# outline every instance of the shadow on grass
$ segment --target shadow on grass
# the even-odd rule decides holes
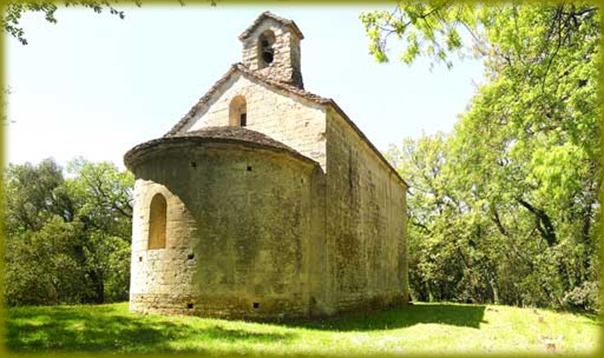
[[[123,315],[108,307],[98,307],[74,310],[73,307],[47,307],[42,310],[38,308],[13,310],[6,318],[6,349],[15,352],[50,351],[57,352],[90,351],[165,352],[173,352],[177,350],[169,345],[175,341],[191,339],[211,341],[261,343],[279,342],[293,338],[291,334],[261,333],[244,330],[223,328],[219,326],[199,327],[154,319],[148,319],[144,316],[135,316]],[[178,352],[185,353],[193,351],[197,353],[209,353],[205,349],[197,348]]]
[[[480,329],[480,323],[487,323],[483,320],[486,306],[478,305],[436,304],[423,305],[421,304],[394,308],[377,312],[373,312],[361,314],[350,313],[334,318],[330,318],[317,322],[303,322],[286,324],[286,325],[296,327],[301,327],[309,329],[343,331],[365,331],[395,329],[408,327],[419,324],[428,324],[433,323]]]
[[[224,328],[217,324],[195,324],[195,318],[188,323],[175,322],[156,316],[129,315],[113,306],[98,306],[25,307],[8,310],[6,318],[6,347],[12,352],[78,352],[149,352],[212,353],[211,343],[285,343],[297,337],[297,332],[277,333],[260,333],[245,329]],[[280,326],[326,331],[371,331],[397,329],[415,325],[432,323],[473,328],[479,328],[484,321],[485,305],[432,304],[426,305],[420,304],[381,311],[362,314],[351,313],[319,321],[295,322],[276,324]],[[192,342],[200,342],[203,346],[182,350],[174,347],[174,342]]]
[[[574,315],[579,316],[588,320],[589,324],[593,325],[602,326],[602,320],[600,316],[595,313],[588,312],[584,310],[578,309],[561,309],[559,310],[552,310],[552,312],[559,313],[570,313]]]

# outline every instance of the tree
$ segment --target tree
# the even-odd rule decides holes
[[[69,177],[65,178],[62,169],[52,159],[45,160],[36,166],[30,164],[18,165],[9,165],[5,172],[5,221],[6,231],[5,264],[5,279],[12,284],[5,286],[5,296],[8,304],[102,303],[128,299],[133,177],[128,171],[120,172],[114,165],[107,163],[92,163],[80,158],[68,164]]]
[[[488,82],[479,88],[467,113],[461,116],[446,150],[450,176],[446,184],[470,209],[478,214],[476,244],[487,258],[482,279],[499,285],[498,298],[508,303],[550,306],[574,305],[595,309],[599,277],[598,238],[596,228],[600,214],[598,199],[601,181],[600,102],[598,96],[600,27],[597,7],[587,3],[570,3],[523,5],[515,3],[490,6],[442,2],[434,2],[427,4],[400,5],[392,12],[374,12],[361,15],[370,39],[370,50],[378,61],[388,61],[387,44],[393,34],[403,41],[401,60],[411,65],[419,56],[426,56],[435,64],[453,65],[451,54],[483,58]],[[440,205],[423,202],[423,210],[430,213],[433,225],[443,219]],[[423,240],[433,239],[438,234],[424,234]],[[457,213],[453,221],[459,222],[465,216]]]

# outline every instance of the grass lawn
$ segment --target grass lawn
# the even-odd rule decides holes
[[[187,317],[129,314],[127,303],[93,306],[25,307],[6,309],[6,346],[9,351],[16,352],[187,352],[214,354],[341,355],[362,354],[455,352],[459,353],[510,352],[546,352],[546,339],[555,344],[556,353],[592,353],[597,348],[601,321],[595,315],[562,313],[552,311],[525,309],[505,306],[448,304],[421,304],[365,315],[349,315],[327,321],[283,324],[266,324]]]

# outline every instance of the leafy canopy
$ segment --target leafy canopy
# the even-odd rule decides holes
[[[400,4],[392,11],[375,11],[361,15],[370,43],[370,52],[378,62],[387,61],[392,39],[401,48],[399,60],[410,65],[423,56],[434,65],[454,66],[452,57],[474,56],[484,61],[487,81],[477,91],[468,108],[449,135],[438,134],[404,142],[401,148],[392,148],[388,153],[398,164],[400,172],[411,184],[409,205],[412,290],[419,299],[441,299],[540,305],[553,307],[574,306],[591,309],[598,308],[599,272],[599,210],[598,195],[601,184],[600,98],[598,88],[601,64],[600,45],[600,20],[597,6],[584,2],[532,4],[510,3],[491,5],[439,1],[421,4]]]

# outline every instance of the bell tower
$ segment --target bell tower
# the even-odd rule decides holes
[[[295,86],[302,89],[303,85],[301,70],[301,59],[300,42],[304,37],[294,22],[277,16],[267,11],[261,14],[238,38],[243,43],[242,62],[246,67],[274,80]]]

